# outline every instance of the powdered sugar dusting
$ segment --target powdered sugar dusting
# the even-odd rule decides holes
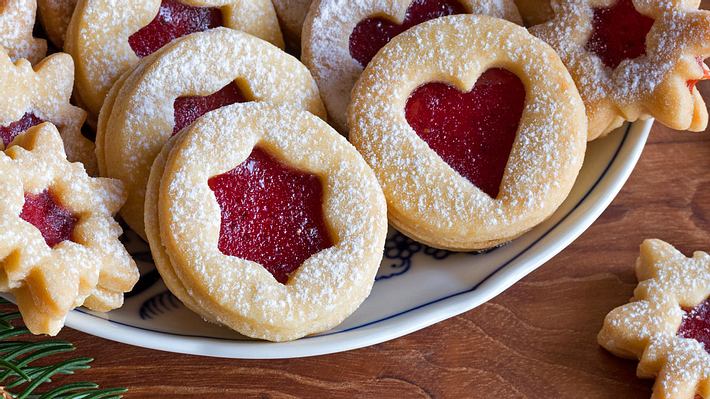
[[[47,46],[44,40],[33,38],[32,33],[35,22],[36,4],[35,0],[4,0],[0,5],[0,47],[4,47],[13,61],[23,58],[28,60],[33,63],[39,62],[46,53]]]
[[[386,232],[386,214],[384,198],[373,173],[351,145],[320,120],[309,114],[292,107],[275,108],[262,103],[232,105],[207,114],[177,138],[166,165],[162,181],[160,202],[163,242],[170,255],[173,267],[185,286],[192,289],[198,301],[219,304],[205,307],[214,311],[217,320],[247,335],[280,341],[328,329],[339,323],[357,308],[369,293],[380,261]],[[223,255],[217,245],[220,228],[220,209],[207,183],[210,177],[229,171],[246,159],[256,144],[292,167],[321,177],[324,187],[324,214],[336,245],[312,256],[293,274],[287,285],[280,284],[260,265],[245,260]]]
[[[349,46],[350,35],[357,24],[364,19],[374,16],[385,15],[397,22],[401,23],[412,0],[385,1],[381,0],[321,0],[315,2],[304,27],[303,48],[303,60],[313,73],[323,94],[332,122],[340,132],[345,132],[347,123],[347,108],[350,101],[350,92],[363,70],[362,66],[350,55]],[[521,20],[512,0],[468,0],[461,2],[471,13],[489,15],[517,22]]]
[[[387,196],[390,215],[410,234],[433,235],[449,241],[438,245],[462,245],[462,242],[499,240],[518,235],[543,220],[556,209],[569,191],[583,160],[585,131],[583,106],[571,79],[552,49],[513,24],[482,16],[452,16],[425,23],[397,37],[378,54],[365,71],[354,91],[350,110],[351,139],[375,170]],[[442,81],[456,86],[460,90],[468,92],[482,72],[493,67],[503,67],[516,74],[527,88],[526,104],[498,198],[492,199],[448,166],[410,127],[404,116],[404,107],[411,92],[423,83]]]

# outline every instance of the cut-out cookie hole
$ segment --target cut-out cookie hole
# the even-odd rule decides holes
[[[526,98],[526,90],[521,80],[513,73],[504,69],[494,68],[486,71],[481,75],[471,91],[464,93],[446,83],[429,83],[419,87],[410,96],[406,105],[406,118],[411,127],[440,157],[456,171],[492,198],[498,198],[501,183],[513,144],[515,141]]]
[[[54,194],[50,190],[46,190],[38,194],[25,193],[25,200],[20,217],[37,228],[41,233],[48,246],[52,248],[65,241],[72,241],[73,232],[78,219],[71,211],[62,206]]]
[[[250,92],[246,86],[233,81],[221,89],[214,93],[206,96],[197,96],[181,97],[175,100],[174,105],[174,114],[175,124],[173,130],[173,136],[200,117],[209,112],[228,105],[250,101]]]
[[[26,112],[20,120],[11,123],[5,126],[0,126],[0,139],[5,147],[11,143],[15,138],[32,127],[46,122],[30,112]]]
[[[653,26],[654,20],[638,12],[634,6],[632,0],[619,0],[610,7],[594,9],[593,26],[592,34],[586,45],[586,49],[596,54],[605,65],[613,69],[626,59],[634,59],[646,54],[646,36]]]
[[[703,344],[706,351],[710,354],[710,297],[704,301],[704,302],[692,309],[684,309],[685,314],[684,314],[682,322],[678,330],[677,335],[686,338],[693,339]]]
[[[359,22],[351,34],[349,41],[350,55],[364,67],[369,63],[379,50],[383,47],[394,37],[412,27],[432,19],[450,15],[468,13],[458,0],[414,0],[407,9],[403,23],[399,25],[385,17],[377,16],[365,19]]]
[[[143,58],[153,53],[176,38],[218,27],[223,26],[223,18],[222,11],[215,7],[196,7],[187,5],[175,0],[163,0],[156,16],[149,24],[130,36],[128,40],[130,46],[138,57]]]
[[[208,183],[221,209],[221,227],[218,248],[223,254],[249,260],[260,264],[273,275],[276,280],[283,284],[287,283],[290,276],[311,256],[334,245],[323,214],[323,187],[318,176],[294,169],[284,164],[260,148],[255,148],[249,157],[241,164],[229,172],[211,178]]]

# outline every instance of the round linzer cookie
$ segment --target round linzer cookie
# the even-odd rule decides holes
[[[250,337],[276,341],[286,341],[331,329],[355,311],[370,293],[382,256],[387,229],[386,203],[376,177],[356,149],[322,120],[307,112],[290,107],[278,107],[265,103],[233,104],[208,114],[165,145],[151,170],[146,205],[146,232],[159,270],[170,290],[191,308],[210,320],[216,321]]]
[[[659,240],[646,240],[641,246],[641,252],[636,264],[636,274],[639,282],[631,302],[615,309],[607,315],[598,337],[598,343],[617,356],[640,360],[636,374],[642,378],[656,378],[652,397],[660,399],[689,399],[710,397],[710,255],[704,252],[695,252],[692,258],[687,258],[669,244]]]
[[[82,163],[90,175],[96,175],[98,171],[96,157],[94,153],[94,143],[82,135],[81,131],[87,112],[70,104],[73,85],[74,65],[71,57],[67,54],[59,53],[49,56],[33,68],[27,60],[19,60],[14,63],[4,51],[0,49],[0,123],[0,150],[8,145],[18,136],[33,126],[46,122],[56,125],[64,142],[65,150],[70,161]]]
[[[289,41],[300,45],[302,29],[306,15],[313,0],[273,0],[273,3],[282,27],[284,34]]]
[[[33,31],[37,6],[35,0],[4,0],[0,2],[0,47],[3,47],[13,61],[20,59],[27,59],[33,64],[38,62],[45,56],[47,49],[47,44],[45,40],[33,38]]]
[[[222,26],[243,31],[282,47],[283,41],[275,12],[270,0],[128,0],[121,2],[113,0],[79,0],[66,35],[65,49],[73,56],[77,65],[76,85],[77,91],[76,100],[88,110],[94,123],[108,90],[122,73],[136,65],[140,59],[153,53],[176,38]]]
[[[126,184],[129,198],[121,213],[127,223],[138,233],[143,235],[143,208],[145,188],[152,162],[168,139],[205,113],[229,104],[252,101],[289,105],[306,110],[325,119],[325,111],[315,82],[307,69],[296,59],[267,42],[239,31],[223,28],[217,28],[206,32],[193,34],[175,41],[146,59],[114,89],[102,112],[97,141],[99,163],[103,175],[120,179]]]
[[[568,72],[553,49],[518,25],[488,16],[457,15],[426,22],[396,37],[378,53],[365,70],[354,89],[349,115],[350,139],[376,172],[387,199],[390,222],[403,233],[433,247],[463,251],[490,248],[515,238],[548,218],[568,195],[581,167],[586,147],[586,120],[583,103]]]
[[[130,291],[138,280],[139,272],[134,262],[119,239],[123,231],[113,217],[125,200],[125,192],[119,180],[89,177],[81,166],[67,161],[61,138],[55,126],[44,122],[15,139],[9,148],[0,153],[0,259],[0,291],[13,293],[25,323],[33,333],[55,335],[62,327],[69,311],[82,305],[96,311],[105,312],[122,306],[124,292]]]
[[[38,15],[40,21],[52,43],[59,48],[63,48],[67,29],[77,2],[77,0],[37,0]]]
[[[380,48],[397,35],[418,24],[438,17],[455,14],[485,14],[510,20],[517,23],[522,23],[517,10],[512,0],[398,0],[394,1],[374,0],[315,0],[308,15],[304,26],[302,43],[303,51],[302,59],[312,72],[322,93],[332,124],[342,133],[347,133],[347,108],[351,98],[351,90],[363,70]]]
[[[555,18],[548,22],[534,27],[529,31],[554,47],[571,73],[584,100],[589,120],[589,141],[604,136],[624,123],[652,117],[671,128],[680,130],[705,131],[708,121],[708,112],[704,101],[696,86],[697,81],[710,78],[710,71],[703,61],[710,53],[710,12],[698,10],[699,0],[667,1],[625,0],[555,0]]]

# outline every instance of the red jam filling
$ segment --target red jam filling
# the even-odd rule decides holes
[[[703,75],[700,79],[692,80],[687,81],[687,85],[691,93],[692,93],[698,82],[702,80],[706,80],[710,79],[710,70],[705,63],[702,57],[698,56],[696,60],[698,64],[702,69],[703,71]]]
[[[138,57],[142,58],[153,53],[175,39],[192,33],[205,31],[223,25],[222,11],[218,8],[208,7],[195,7],[184,4],[176,0],[163,0],[157,15],[152,22],[129,37],[128,41],[130,46]]]
[[[317,176],[288,167],[261,149],[256,148],[245,161],[230,172],[211,178],[208,182],[221,208],[221,228],[218,247],[223,254],[253,261],[263,265],[281,284],[286,284],[291,274],[299,268],[302,263],[316,253],[333,245],[323,214],[323,191],[321,183]]]
[[[25,194],[25,202],[20,217],[33,225],[40,231],[48,246],[53,247],[64,241],[71,240],[75,225],[78,221],[78,218],[65,208],[60,205],[53,193],[48,189],[39,194]]]
[[[685,309],[685,314],[679,329],[676,335],[686,338],[693,339],[703,344],[706,351],[710,354],[710,298],[708,298],[700,305],[692,309]]]
[[[654,22],[652,18],[642,15],[635,9],[632,0],[619,0],[609,8],[595,8],[593,19],[593,32],[586,45],[586,49],[598,55],[604,64],[612,69],[617,67],[623,60],[636,58],[646,53],[645,39]]]
[[[516,75],[504,69],[495,68],[488,70],[482,74],[470,92],[464,93],[453,87],[443,83],[428,83],[418,88],[410,95],[405,109],[407,121],[420,137],[456,171],[494,199],[498,196],[501,182],[516,135],[525,103],[526,93],[524,85]]]
[[[351,56],[360,63],[363,67],[367,65],[380,49],[386,45],[392,38],[414,26],[435,18],[457,14],[463,14],[467,12],[458,0],[414,0],[407,9],[403,23],[399,25],[383,17],[373,17],[360,21],[351,34],[349,42],[349,48]]]
[[[0,138],[5,146],[9,145],[17,136],[31,128],[44,122],[44,121],[36,116],[32,113],[28,112],[19,120],[12,123],[6,126],[0,126]]]
[[[236,103],[247,102],[248,100],[241,91],[236,83],[232,82],[213,94],[207,96],[181,97],[175,100],[174,105],[174,114],[175,124],[173,130],[174,135],[206,113],[219,108]]]

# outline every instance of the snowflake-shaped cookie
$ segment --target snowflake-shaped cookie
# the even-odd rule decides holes
[[[0,3],[0,46],[5,48],[13,60],[24,58],[33,63],[39,62],[44,56],[47,50],[47,44],[45,40],[37,39],[32,36],[37,5],[35,0],[2,0]]]
[[[0,269],[0,291],[12,293],[16,299],[24,320],[33,333],[55,334],[60,330],[69,311],[82,304],[95,311],[107,311],[122,306],[123,293],[129,291],[137,281],[139,276],[136,265],[118,238],[123,231],[113,217],[127,198],[122,183],[116,180],[88,177],[81,164],[67,162],[59,133],[53,125],[45,123],[16,138],[5,152],[0,152]]]
[[[49,38],[57,47],[62,48],[63,46],[67,28],[70,22],[77,0],[37,0],[39,18]]]
[[[546,23],[533,27],[530,31],[554,47],[570,71],[585,102],[589,119],[589,140],[608,134],[624,122],[653,117],[669,127],[681,130],[702,131],[707,127],[708,115],[703,98],[695,87],[695,81],[710,78],[710,71],[702,61],[710,54],[710,12],[698,10],[699,0],[552,0],[551,5],[556,17]]]
[[[44,122],[50,122],[59,128],[69,160],[83,163],[89,174],[96,175],[98,170],[94,143],[82,135],[81,129],[86,117],[85,111],[70,104],[73,85],[74,65],[71,56],[62,52],[49,56],[33,68],[27,60],[19,60],[13,63],[8,55],[0,49],[0,132],[0,150],[29,127]]]
[[[616,355],[641,360],[636,373],[642,378],[657,378],[653,391],[653,398],[664,399],[693,399],[697,393],[704,398],[710,397],[710,348],[699,341],[690,337],[686,326],[690,323],[707,323],[707,303],[710,292],[710,255],[704,252],[695,252],[692,258],[687,258],[669,244],[659,240],[646,240],[641,247],[641,252],[636,264],[636,274],[640,282],[630,303],[615,309],[606,318],[598,339],[601,345]],[[704,332],[706,340],[709,330],[701,328]]]

